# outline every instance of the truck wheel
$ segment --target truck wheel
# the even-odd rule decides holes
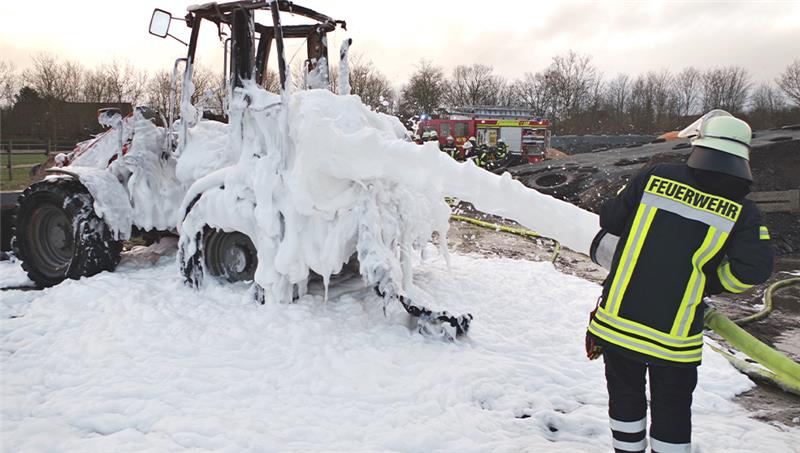
[[[214,229],[209,229],[204,236],[204,259],[206,268],[211,275],[223,278],[230,282],[245,281],[253,281],[258,262],[256,249],[249,237],[241,232],[225,232]]]
[[[15,227],[14,251],[28,275],[39,287],[53,286],[68,278],[78,279],[83,276],[91,276],[103,271],[115,269],[120,259],[122,242],[114,239],[111,231],[102,219],[97,216],[93,208],[93,199],[85,187],[76,180],[63,178],[37,182],[26,189],[18,200]]]

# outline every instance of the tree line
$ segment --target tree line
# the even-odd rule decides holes
[[[396,114],[406,119],[421,112],[435,115],[454,107],[468,105],[509,106],[528,109],[552,121],[557,133],[657,133],[680,128],[688,124],[687,120],[715,108],[720,108],[747,119],[755,129],[800,122],[800,60],[794,60],[774,82],[754,83],[745,68],[734,66],[720,67],[703,70],[688,66],[675,73],[667,69],[636,75],[620,74],[608,79],[592,64],[591,57],[571,52],[554,57],[548,67],[539,72],[527,72],[513,81],[496,74],[491,66],[479,64],[457,66],[448,77],[443,68],[424,60],[418,63],[409,80],[400,91]]]
[[[454,107],[473,105],[518,107],[528,109],[553,122],[556,133],[657,133],[686,126],[688,119],[714,108],[721,108],[748,120],[755,129],[800,121],[800,60],[794,60],[775,81],[756,84],[744,67],[728,66],[702,70],[688,66],[676,72],[665,69],[635,75],[623,74],[607,77],[595,67],[590,56],[571,51],[554,57],[546,68],[538,72],[526,72],[513,81],[496,73],[492,66],[482,64],[460,65],[448,72],[427,59],[419,61],[409,78],[398,90],[394,88],[387,77],[369,59],[356,55],[350,61],[351,92],[360,96],[365,103],[375,110],[396,115],[406,122],[423,113],[439,116]],[[126,62],[113,61],[90,67],[45,52],[32,56],[32,66],[19,72],[11,62],[0,61],[0,107],[7,108],[32,97],[51,101],[146,104],[165,113],[169,100],[171,73],[166,70],[148,73]],[[223,101],[222,74],[199,64],[193,71],[195,89],[193,102],[202,101],[210,110],[221,110]],[[303,85],[302,63],[293,67],[293,80],[296,85]],[[267,77],[268,89],[277,89],[277,75],[271,72]],[[335,89],[337,70],[331,67],[331,82]]]

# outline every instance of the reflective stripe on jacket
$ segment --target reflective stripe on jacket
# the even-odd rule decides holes
[[[690,168],[684,165],[659,165],[644,173],[637,175],[617,197],[607,202],[600,211],[601,227],[620,238],[603,292],[603,300],[588,329],[603,345],[621,349],[644,360],[695,365],[702,361],[703,295],[724,291],[741,292],[768,279],[772,269],[772,251],[755,204],[745,199],[733,200],[703,190]]]

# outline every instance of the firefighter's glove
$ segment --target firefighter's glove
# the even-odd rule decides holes
[[[602,355],[602,347],[596,344],[595,337],[587,331],[585,338],[585,345],[587,357],[590,360],[594,360],[598,358]]]
[[[602,347],[597,344],[594,336],[587,330],[585,337],[585,348],[588,360],[594,360],[598,358],[602,355]],[[600,304],[601,298],[598,298],[596,306],[589,314],[589,320],[590,324],[594,319],[598,308]]]

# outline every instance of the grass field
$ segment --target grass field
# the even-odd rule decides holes
[[[0,191],[22,190],[34,181],[29,176],[30,167],[20,168],[12,168],[10,178],[8,169],[9,155],[4,152],[0,157]],[[22,165],[34,165],[45,161],[46,157],[42,154],[10,154],[11,166]]]

